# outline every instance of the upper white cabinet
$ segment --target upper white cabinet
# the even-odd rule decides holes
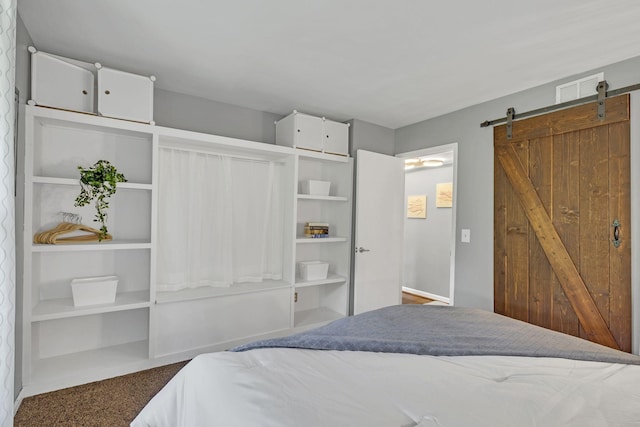
[[[49,106],[90,113],[94,112],[94,88],[95,84],[94,65],[78,61],[70,61],[65,58],[43,52],[36,51],[35,48],[30,47],[31,57],[31,92],[32,100],[36,105]]]
[[[323,138],[322,140],[323,129],[322,118],[295,112],[276,122],[276,144],[317,151],[322,151],[323,147]]]
[[[98,106],[98,114],[103,116],[137,121],[147,123],[153,123],[153,93],[155,77],[142,76],[101,66],[97,72]]]
[[[348,141],[348,137],[349,125],[325,119],[323,121],[323,152],[331,154],[347,155],[349,150]]]
[[[348,155],[348,131],[349,125],[295,111],[289,115],[276,122],[276,144],[302,149],[316,151],[329,154]]]

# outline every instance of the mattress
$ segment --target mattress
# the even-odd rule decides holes
[[[424,323],[425,310],[412,309],[411,320],[396,319],[395,314],[406,309],[388,308],[376,313],[358,315],[303,334],[276,340],[262,341],[227,352],[200,355],[187,364],[149,403],[132,423],[132,427],[229,426],[428,426],[451,427],[486,426],[494,427],[613,426],[640,426],[640,365],[634,364],[640,358],[611,350],[571,337],[563,347],[569,357],[513,355],[512,348],[499,355],[498,344],[511,334],[517,348],[522,349],[522,322],[507,320],[507,328],[480,354],[460,354],[451,343],[456,337],[446,340],[447,351],[455,354],[416,354],[401,349],[424,348],[427,342],[437,341],[428,323]],[[362,341],[367,348],[372,345],[395,349],[388,351],[362,351],[351,349],[309,349],[299,344],[302,340],[317,348],[319,340],[324,347],[330,334],[337,334],[336,341],[340,347],[355,341]],[[414,332],[389,331],[404,321],[421,325],[425,331],[422,337],[413,337]],[[455,334],[456,327],[448,327],[456,321],[449,318],[439,329]],[[464,310],[439,311],[444,318],[455,311],[470,314]],[[465,325],[460,335],[471,335]],[[592,349],[598,360],[589,360]],[[371,332],[358,326],[369,325]],[[439,313],[429,309],[427,316]],[[612,362],[618,354],[622,360]],[[408,345],[413,340],[421,345]],[[462,343],[461,348],[471,347]]]

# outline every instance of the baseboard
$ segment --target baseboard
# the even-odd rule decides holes
[[[14,418],[24,398],[23,391],[24,390],[21,390],[16,398],[14,402]]]
[[[440,301],[449,304],[450,302],[450,298],[446,297],[415,289],[402,286],[402,291],[408,293],[419,296],[437,301]]]

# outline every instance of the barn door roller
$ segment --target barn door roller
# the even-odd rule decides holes
[[[507,139],[512,139],[512,133],[513,121],[515,114],[515,108],[511,107],[507,110],[506,116],[507,118],[506,130],[507,134]]]
[[[597,117],[600,121],[605,119],[605,99],[619,95],[635,91],[640,90],[640,84],[636,84],[618,89],[608,90],[609,84],[605,80],[598,83],[596,90],[598,94],[569,101],[521,113],[518,113],[518,119],[534,116],[592,102],[597,102],[598,111],[597,112]],[[509,123],[509,111],[513,110],[513,114],[511,118],[511,123],[515,118],[515,111],[512,107],[507,110],[507,117],[484,121],[479,125],[482,127],[487,127],[496,125],[502,123]],[[508,129],[508,134],[507,138],[511,139]]]
[[[603,121],[605,118],[605,99],[607,95],[608,84],[606,80],[598,83],[597,88],[597,112],[598,120]]]

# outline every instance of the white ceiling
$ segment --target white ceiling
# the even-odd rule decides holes
[[[358,119],[394,129],[548,82],[640,55],[640,1],[636,0],[437,0],[18,0],[18,10],[37,49],[134,73],[157,76],[156,87],[250,108],[285,115],[293,109],[338,120]]]

